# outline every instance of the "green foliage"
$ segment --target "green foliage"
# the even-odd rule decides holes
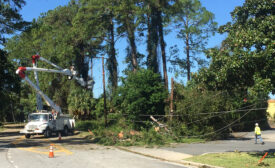
[[[275,84],[274,68],[275,64],[274,53],[274,42],[275,36],[273,28],[274,18],[274,2],[271,0],[256,0],[254,1],[248,0],[240,7],[238,7],[231,13],[233,22],[220,27],[219,31],[223,33],[228,33],[228,37],[223,42],[221,48],[213,48],[207,51],[206,53],[211,60],[210,68],[201,70],[198,80],[198,82],[204,82],[209,89],[245,90],[251,94],[258,94],[259,92],[267,94],[270,92],[274,92]]]
[[[0,108],[0,121],[5,121],[5,120],[9,121],[13,121],[16,114],[17,114],[15,110],[18,105],[17,102],[18,104],[17,98],[18,100],[17,94],[19,93],[20,85],[19,87],[20,81],[19,79],[14,72],[14,67],[7,58],[7,53],[0,49],[0,80]]]
[[[97,118],[97,114],[95,112],[96,101],[94,100],[92,96],[92,92],[88,91],[87,90],[75,85],[71,85],[71,90],[68,96],[67,102],[68,104],[68,109],[70,113],[82,119],[85,118]]]
[[[0,45],[3,45],[5,42],[5,35],[9,34],[13,34],[15,31],[20,30],[25,27],[28,23],[23,21],[22,18],[22,17],[19,12],[20,9],[25,5],[25,1],[23,0],[11,0],[7,1],[0,1]]]
[[[123,114],[127,115],[128,119],[134,121],[147,120],[149,119],[148,115],[146,118],[139,115],[145,115],[164,114],[164,101],[166,98],[167,94],[164,88],[164,86],[159,75],[154,73],[149,70],[140,70],[135,73],[129,73],[127,78],[122,79],[122,86],[118,88],[118,92],[114,98],[115,105],[118,111],[119,111]]]
[[[86,121],[77,121],[76,125],[76,129],[83,131],[88,131],[88,128],[93,134],[92,136],[90,132],[86,138],[90,139],[95,143],[97,143],[105,145],[120,145],[124,146],[141,145],[151,146],[156,145],[162,145],[167,144],[173,141],[170,137],[164,134],[159,134],[161,133],[157,132],[152,128],[145,129],[141,129],[141,131],[134,131],[132,124],[129,125],[122,116],[118,115],[117,114],[114,121],[105,128],[103,119]],[[123,134],[123,138],[119,138],[119,133]]]
[[[175,110],[174,114],[179,116],[174,118],[176,119],[171,125],[175,132],[176,136],[192,137],[207,138],[220,138],[228,136],[230,132],[234,131],[247,130],[252,130],[254,126],[254,122],[260,122],[265,128],[266,124],[266,110],[261,108],[266,107],[266,99],[262,97],[256,97],[252,95],[246,97],[248,101],[246,102],[243,101],[244,98],[242,94],[238,92],[233,92],[229,93],[225,91],[209,91],[205,90],[201,91],[190,87],[185,88],[179,84],[175,84]],[[249,109],[259,109],[257,110],[251,110]],[[244,114],[248,113],[248,115]]]
[[[80,131],[88,131],[88,129],[92,131],[94,130],[98,130],[104,128],[104,124],[103,120],[78,120],[76,123],[76,129]]]

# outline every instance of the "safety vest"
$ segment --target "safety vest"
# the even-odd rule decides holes
[[[255,129],[255,134],[257,135],[261,135],[261,132],[260,127],[256,126]]]

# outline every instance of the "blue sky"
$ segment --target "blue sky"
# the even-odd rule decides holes
[[[236,6],[241,6],[244,2],[244,0],[201,0],[202,5],[208,10],[215,14],[215,20],[219,26],[225,24],[231,20],[230,12],[232,12]],[[26,0],[26,4],[20,12],[25,20],[30,21],[37,17],[42,13],[46,12],[57,7],[58,6],[62,6],[68,4],[69,0]],[[102,92],[103,88],[102,84],[101,65],[101,60],[96,60],[95,58],[94,63],[94,70],[93,75],[95,80],[94,93],[95,97],[98,97]],[[116,45],[118,55],[119,69],[119,75],[122,75],[122,72],[125,67],[123,63],[123,59],[125,55],[125,48],[127,45],[125,39],[120,39]],[[177,44],[180,48],[181,42],[176,37],[174,33],[172,33],[165,37],[167,45],[166,49],[168,54],[168,50],[171,46]],[[222,41],[227,36],[217,34],[209,39],[208,47],[219,46]],[[138,45],[139,52],[145,53],[145,47],[141,41]],[[173,73],[168,73],[169,78],[174,77]],[[272,97],[275,98],[275,96]]]

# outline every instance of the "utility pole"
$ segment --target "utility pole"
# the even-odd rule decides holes
[[[91,57],[91,67],[92,65],[92,58],[101,58],[102,60],[102,68],[103,84],[103,90],[104,106],[104,117],[105,127],[107,127],[107,113],[106,100],[105,81],[105,77],[104,62],[104,55],[100,56],[102,57]],[[92,70],[92,66],[91,69],[91,75],[93,74]],[[86,54],[87,55],[89,55],[88,51]]]
[[[172,77],[171,79],[171,91],[170,104],[170,121],[172,121],[173,115],[173,98],[174,86],[174,82]]]

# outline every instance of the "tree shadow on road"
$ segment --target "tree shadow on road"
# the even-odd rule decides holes
[[[19,131],[3,131],[5,132],[0,132],[0,137],[4,137],[13,136],[19,136],[20,135]]]
[[[87,139],[83,137],[79,137],[78,134],[70,135],[61,137],[61,140],[59,140],[59,136],[56,136],[59,134],[57,134],[53,136],[48,138],[43,137],[43,135],[39,135],[31,136],[31,138],[27,139],[25,137],[23,138],[19,138],[12,143],[10,145],[11,148],[17,148],[36,147],[43,147],[48,146],[51,144],[67,145],[72,146],[76,145],[78,146],[85,145],[94,144],[92,141]]]
[[[275,149],[267,149],[269,150],[265,150],[260,152],[249,152],[248,154],[255,157],[260,157],[264,156],[266,152],[268,152],[268,156],[267,154],[266,158],[274,158],[275,154]]]

